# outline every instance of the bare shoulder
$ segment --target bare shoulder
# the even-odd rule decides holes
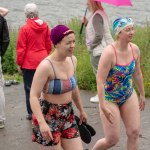
[[[103,51],[100,59],[100,63],[106,66],[112,66],[115,62],[115,56],[113,47],[110,45],[106,47]]]
[[[51,66],[49,60],[45,59],[42,61],[41,62],[38,66],[36,70],[39,72],[41,72],[45,74],[50,74],[51,70]]]
[[[139,57],[140,55],[140,51],[139,47],[135,44],[134,43],[130,43],[132,47],[134,55],[136,56],[134,57]]]
[[[107,57],[107,59],[115,57],[114,56],[114,51],[112,46],[110,45],[108,45],[104,50],[102,54],[104,56],[102,57]]]
[[[77,60],[76,55],[75,57],[73,54],[72,59],[76,66],[77,63]]]
[[[138,51],[139,51],[139,47],[135,44],[134,43],[130,43],[133,49],[133,50]]]
[[[72,55],[72,59],[75,61],[77,61],[77,59],[75,55]]]

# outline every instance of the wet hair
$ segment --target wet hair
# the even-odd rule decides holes
[[[26,4],[24,8],[24,12],[26,16],[26,18],[34,18],[38,17],[39,13],[38,12],[37,5],[33,3],[30,3]]]

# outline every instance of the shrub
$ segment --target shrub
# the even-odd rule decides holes
[[[2,65],[3,71],[4,73],[12,75],[17,72],[17,67],[15,61],[15,54],[16,42],[16,38],[17,34],[16,30],[10,30],[10,41],[9,46],[3,58],[2,59]]]
[[[77,70],[76,74],[77,74],[78,85],[80,89],[91,90],[96,90],[96,81],[95,76],[93,73],[92,67],[90,61],[89,55],[85,44],[85,28],[83,28],[83,30],[82,34],[79,34],[80,29],[81,25],[80,20],[77,18],[72,18],[67,24],[75,33],[76,37],[76,41],[75,54],[78,60]],[[150,77],[149,79],[150,71],[150,27],[148,24],[143,27],[136,26],[135,31],[135,36],[133,42],[139,46],[141,53],[141,67],[144,78],[144,84],[146,96],[150,97],[150,92],[149,94],[150,88]],[[10,33],[10,40],[11,38],[10,44],[2,62],[3,68],[3,72],[9,74],[13,75],[16,74],[17,69],[16,71],[15,55],[16,39],[18,31],[17,29],[15,30],[11,30]],[[22,79],[21,78],[17,76],[18,79]]]

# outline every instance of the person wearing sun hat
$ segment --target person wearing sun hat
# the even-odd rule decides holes
[[[99,63],[97,75],[97,84],[98,94],[100,101],[99,110],[105,136],[104,138],[98,140],[94,146],[92,150],[96,150],[101,149],[106,150],[116,145],[119,140],[120,128],[120,120],[123,120],[126,132],[127,138],[127,149],[132,150],[138,149],[139,134],[140,128],[140,110],[143,111],[145,107],[145,94],[143,81],[143,77],[141,72],[140,63],[140,52],[139,47],[135,44],[131,42],[134,36],[134,22],[131,18],[127,17],[122,17],[116,19],[113,23],[112,29],[116,39],[111,45],[107,46],[103,52]],[[137,94],[133,87],[132,83],[133,79],[138,91],[140,95],[138,100]],[[123,149],[123,147],[120,148]]]
[[[77,123],[75,120],[75,117],[73,107],[73,102],[79,111],[80,117],[79,125],[87,120],[87,116],[83,107],[80,96],[77,84],[76,75],[75,76],[76,71],[77,59],[73,54],[75,46],[75,36],[74,32],[70,28],[65,25],[56,25],[51,31],[50,37],[52,42],[54,46],[54,50],[52,54],[45,58],[39,65],[35,73],[32,84],[30,96],[31,96],[30,100],[31,106],[33,113],[32,119],[33,125],[33,131],[32,138],[33,142],[39,143],[41,150],[45,150],[46,146],[53,149],[58,150],[62,149],[75,150],[83,150],[83,148]]]

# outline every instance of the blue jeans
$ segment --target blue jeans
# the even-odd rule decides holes
[[[24,83],[24,87],[26,99],[26,104],[27,112],[28,114],[32,114],[32,112],[30,104],[30,91],[32,83],[33,77],[35,73],[35,70],[26,69],[22,68],[23,78]]]

